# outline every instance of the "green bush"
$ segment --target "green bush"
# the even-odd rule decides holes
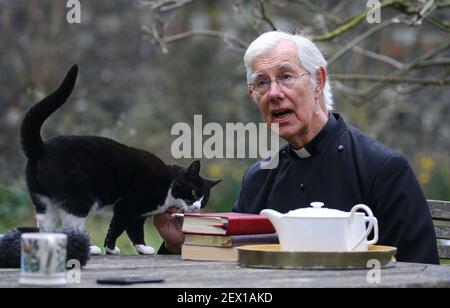
[[[18,224],[25,225],[25,222],[30,220],[33,211],[33,207],[28,194],[25,183],[22,181],[18,181],[8,185],[0,183],[0,226],[9,228],[17,225]]]

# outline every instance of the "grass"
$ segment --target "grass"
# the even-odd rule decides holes
[[[10,230],[23,226],[35,226],[35,223],[34,219],[30,218],[25,218],[27,219],[19,220],[15,219],[11,220],[0,219],[0,234],[2,234]]]
[[[88,220],[86,225],[86,229],[88,230],[91,240],[91,244],[99,247],[103,247],[105,237],[107,233],[109,227],[109,223],[112,217],[112,213],[102,211],[102,212],[95,215]],[[157,252],[162,242],[162,240],[155,228],[153,226],[151,217],[149,218],[145,225],[145,234],[146,244],[153,247]],[[121,254],[126,255],[135,255],[137,254],[134,249],[125,232],[118,238],[116,246],[121,250]]]
[[[89,234],[91,242],[91,245],[95,245],[99,247],[103,247],[105,237],[109,227],[109,223],[112,217],[112,213],[104,210],[89,217],[86,224],[86,228]],[[153,247],[157,252],[162,242],[162,240],[155,228],[153,226],[151,217],[146,221],[145,230],[145,234],[146,244]],[[2,234],[17,227],[24,226],[36,226],[35,219],[31,217],[20,220],[0,220],[0,234]],[[123,255],[137,255],[125,232],[119,238],[116,245],[121,251]]]
[[[17,227],[32,226],[36,226],[36,223],[33,212],[34,207],[31,203],[23,179],[7,186],[0,183],[0,235]],[[91,244],[96,246],[103,247],[104,240],[109,227],[112,214],[111,210],[104,209],[88,217],[86,225],[91,240]],[[151,223],[151,218],[149,218],[145,227],[145,234],[146,244],[151,246],[158,250],[162,242],[160,236]],[[136,254],[125,232],[118,240],[116,246],[121,249],[122,254],[128,255],[132,255]]]

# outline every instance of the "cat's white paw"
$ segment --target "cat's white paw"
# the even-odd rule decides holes
[[[153,247],[142,245],[133,245],[138,254],[143,255],[154,255],[155,253],[155,249]]]
[[[108,255],[120,255],[120,253],[121,253],[119,248],[117,247],[114,248],[116,249],[112,250],[107,247],[105,247],[105,253]]]
[[[90,255],[101,255],[102,253],[102,251],[100,247],[96,246],[90,246]]]

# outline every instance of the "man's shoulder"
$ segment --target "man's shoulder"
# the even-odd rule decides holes
[[[351,141],[357,149],[359,151],[368,159],[380,160],[383,161],[390,158],[396,158],[403,159],[403,157],[400,153],[396,151],[372,137],[363,132],[357,128],[352,126],[348,125],[348,135]]]

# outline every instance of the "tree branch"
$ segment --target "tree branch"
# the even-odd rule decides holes
[[[143,0],[139,2],[141,6],[149,6],[151,10],[154,10],[158,9],[163,12],[166,11],[175,9],[183,6],[192,2],[194,0],[149,0],[147,1]]]
[[[450,32],[450,26],[447,21],[447,24],[440,21],[436,18],[432,16],[427,16],[425,20],[435,27],[448,33]]]
[[[421,24],[423,19],[427,19],[432,12],[439,8],[446,7],[450,5],[448,2],[441,2],[437,4],[432,0],[425,1],[417,6],[412,5],[408,0],[386,0],[381,2],[380,8],[392,7],[407,15],[415,15],[413,19],[410,21],[411,25],[417,26]],[[312,39],[316,41],[327,41],[339,36],[353,28],[366,18],[371,9],[369,8],[360,14],[351,18],[336,29],[330,32],[321,35],[313,36]],[[447,32],[447,27],[443,24],[436,24],[436,22],[433,18],[431,22],[435,21],[435,26],[444,27]]]
[[[193,30],[163,38],[164,42],[168,44],[180,40],[186,39],[195,36],[206,36],[211,37],[218,38],[228,45],[231,43],[233,43],[239,47],[245,49],[248,47],[248,43],[238,38],[222,32],[210,30]]]
[[[406,74],[410,71],[420,63],[433,57],[443,51],[450,47],[450,41],[447,41],[434,49],[421,56],[412,62],[404,66],[404,67],[393,74],[390,74],[394,77],[400,77]],[[368,101],[375,97],[378,93],[384,86],[386,82],[382,82],[378,83],[368,90],[365,96],[365,101]]]
[[[424,61],[420,63],[418,63],[417,67],[423,67],[439,65],[450,65],[450,58],[435,58],[437,59],[427,60],[429,61]]]
[[[313,40],[318,41],[323,41],[330,40],[338,36],[339,36],[348,31],[357,25],[366,18],[367,14],[372,10],[369,8],[362,13],[358,15],[353,17],[336,29],[328,33],[312,37]],[[386,7],[392,6],[403,7],[402,11],[407,11],[408,6],[405,2],[405,0],[386,0],[381,3],[380,9]]]
[[[415,85],[400,91],[399,90],[399,94],[404,95],[410,94],[414,92],[423,88],[423,85]],[[447,68],[447,69],[437,77],[440,79],[444,79],[448,76],[450,75],[450,68]]]
[[[266,14],[264,3],[266,1],[261,1],[260,6],[260,11],[262,19],[263,20],[267,23],[268,23],[274,32],[275,30],[276,32],[277,28],[274,24],[268,17]]]
[[[363,11],[365,12],[353,18],[352,19],[336,29],[332,31],[325,34],[313,36],[310,38],[314,41],[325,41],[330,40],[341,35],[357,25],[358,24],[363,20],[364,20],[367,14],[367,11]]]
[[[248,43],[238,38],[222,32],[210,30],[193,30],[185,32],[162,38],[160,38],[158,33],[153,29],[143,26],[142,30],[153,39],[160,42],[159,45],[164,46],[172,43],[178,41],[183,40],[197,36],[205,36],[209,37],[218,38],[222,40],[225,44],[232,48],[238,47],[244,51],[248,47]]]
[[[348,81],[381,81],[385,83],[408,83],[415,84],[428,85],[445,86],[450,85],[450,80],[444,79],[429,79],[407,78],[395,77],[380,75],[375,75],[353,74],[330,74],[330,76],[333,80]]]
[[[361,90],[345,85],[344,83],[337,79],[333,79],[333,87],[348,94],[351,94],[351,96],[362,96],[366,93],[362,90]]]
[[[294,2],[301,4],[310,10],[324,16],[327,19],[335,23],[336,24],[342,24],[342,20],[335,16],[326,12],[326,11],[315,5],[309,1],[307,0],[291,0]]]
[[[399,23],[401,21],[396,17],[386,21],[368,29],[366,32],[352,40],[352,41],[343,48],[341,49],[333,56],[328,60],[328,67],[330,67],[339,59],[355,46],[369,37],[374,34],[393,24]]]
[[[354,46],[352,49],[353,51],[368,57],[388,64],[395,67],[395,68],[399,69],[403,67],[403,64],[396,60],[388,56],[373,52],[374,51],[367,50],[357,46]]]
[[[233,6],[234,10],[242,16],[243,16],[244,20],[248,26],[249,25],[258,35],[262,33],[261,32],[258,28],[257,26],[257,22],[252,22],[252,19],[248,16],[243,11],[241,7],[241,0],[234,0]]]

